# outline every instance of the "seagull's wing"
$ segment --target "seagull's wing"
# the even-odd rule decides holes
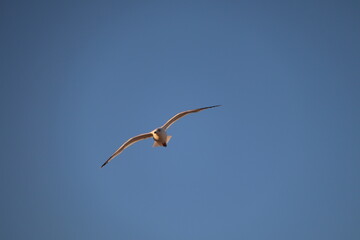
[[[214,105],[216,106],[212,106],[200,108],[191,110],[186,110],[188,111],[181,112],[177,114],[165,123],[162,127],[162,128],[166,130],[167,129],[175,122],[181,118],[187,115],[188,114],[198,112],[207,109],[222,106],[220,105]]]
[[[144,133],[146,134],[142,134],[129,139],[129,140],[124,143],[120,148],[116,150],[114,154],[101,166],[101,168],[103,167],[114,158],[118,155],[125,149],[135,143],[141,140],[149,138],[153,136],[152,133]]]

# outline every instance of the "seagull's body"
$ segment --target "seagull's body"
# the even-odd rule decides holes
[[[115,152],[101,167],[102,168],[103,167],[114,158],[118,155],[125,149],[138,141],[153,137],[154,141],[153,147],[161,146],[166,147],[172,136],[167,135],[167,129],[175,122],[188,114],[198,112],[207,109],[222,106],[220,105],[214,105],[216,106],[212,106],[195,109],[182,112],[179,113],[174,116],[169,120],[161,127],[157,128],[150,132],[149,133],[141,134],[132,138],[131,138],[127,141],[117,150]]]

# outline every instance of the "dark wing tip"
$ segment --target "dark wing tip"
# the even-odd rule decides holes
[[[110,161],[111,157],[100,167],[102,168]]]
[[[212,105],[214,106],[210,106],[202,108],[201,107],[202,110],[212,108],[218,107],[223,105]]]

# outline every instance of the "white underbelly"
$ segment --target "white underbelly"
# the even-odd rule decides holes
[[[161,133],[163,134],[153,134],[153,139],[158,142],[165,143],[166,143],[167,136],[166,133]]]

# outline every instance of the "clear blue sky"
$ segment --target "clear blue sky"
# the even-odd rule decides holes
[[[0,226],[0,239],[81,239],[164,240],[205,239],[209,240],[268,239],[281,240],[360,239],[360,1],[78,1],[5,1],[0,2],[0,105],[1,109]],[[142,141],[130,147],[103,169],[99,167],[124,141],[135,135],[153,130],[179,111],[216,104],[224,106],[191,115],[174,124],[168,131],[173,137],[167,148],[152,148],[152,140]]]

